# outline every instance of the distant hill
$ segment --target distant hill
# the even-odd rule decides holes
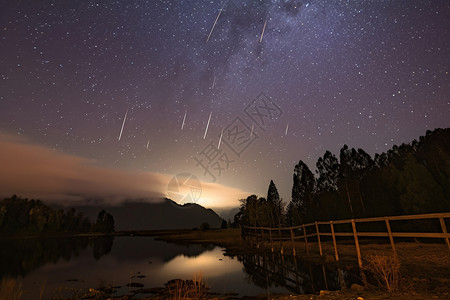
[[[114,217],[115,225],[116,230],[145,230],[168,229],[186,229],[199,228],[201,224],[205,222],[209,224],[211,228],[220,228],[222,220],[213,210],[207,209],[200,205],[191,203],[180,205],[169,199],[164,199],[160,202],[126,202],[119,206],[110,206],[99,204],[87,206],[76,206],[75,209],[81,212],[92,220],[95,220],[99,211],[103,209]]]
[[[215,210],[220,217],[227,221],[229,220],[232,222],[234,221],[234,217],[239,211],[239,207],[232,207],[234,208],[216,209]]]

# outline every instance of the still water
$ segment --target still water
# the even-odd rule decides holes
[[[351,279],[348,273],[337,269],[332,270],[320,265],[311,265],[288,257],[284,258],[270,254],[264,255],[239,255],[234,257],[226,256],[223,248],[207,245],[179,245],[156,240],[152,237],[100,237],[90,238],[26,239],[2,240],[0,250],[0,278],[15,278],[22,283],[23,299],[38,299],[42,290],[45,299],[71,290],[95,288],[102,286],[120,286],[115,295],[124,295],[137,288],[130,288],[126,285],[130,282],[143,284],[144,288],[163,287],[166,282],[174,278],[191,279],[200,274],[213,293],[236,293],[242,296],[279,293],[314,293],[323,289],[336,290]]]

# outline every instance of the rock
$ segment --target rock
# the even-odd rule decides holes
[[[319,294],[319,296],[323,296],[331,294],[331,292],[327,290],[321,290]]]
[[[133,287],[140,287],[138,288],[144,287],[144,285],[140,283],[134,282],[129,282],[131,283],[127,283],[126,286]]]
[[[166,289],[162,287],[152,287],[154,288],[144,289],[146,290],[150,293],[155,294],[164,294],[164,293]]]
[[[150,288],[142,288],[138,289],[132,292],[135,294],[147,294],[154,293],[155,295],[154,289]]]
[[[100,287],[98,290],[98,291],[103,292],[107,294],[112,294],[116,292],[114,288],[115,287],[109,286],[111,287],[106,287],[106,286],[104,287]]]
[[[165,285],[167,286],[172,285],[181,284],[185,281],[181,279],[171,279],[173,280],[169,280]]]
[[[358,291],[364,291],[365,289],[364,287],[358,284],[355,283],[351,285],[351,290]]]

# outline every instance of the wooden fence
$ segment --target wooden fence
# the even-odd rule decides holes
[[[359,237],[385,237],[389,239],[394,254],[397,258],[397,253],[395,245],[395,238],[433,238],[444,239],[449,251],[450,251],[450,235],[447,231],[446,220],[450,218],[450,213],[434,213],[430,214],[412,215],[355,219],[332,221],[322,221],[291,227],[270,228],[266,227],[254,227],[242,226],[242,239],[251,243],[256,242],[258,246],[264,247],[270,244],[271,251],[274,252],[274,245],[279,243],[281,255],[283,252],[283,243],[290,243],[292,248],[292,255],[296,255],[295,241],[300,240],[304,241],[307,254],[309,255],[309,249],[308,240],[313,238],[317,241],[320,255],[323,255],[323,250],[321,238],[326,236],[332,238],[334,248],[335,260],[339,261],[337,238],[342,237],[353,238],[356,248],[356,252],[359,266],[362,267],[362,263]],[[408,221],[427,220],[431,219],[438,220],[441,228],[441,232],[411,232],[399,231],[395,232],[391,230],[392,222],[401,221]],[[363,223],[384,223],[385,232],[362,231],[357,231],[357,225]],[[336,230],[343,228],[345,223],[349,229],[351,224],[351,231]]]

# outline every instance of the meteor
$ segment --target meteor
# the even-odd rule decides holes
[[[203,139],[204,138],[205,140],[206,136],[210,122],[212,113],[212,111],[209,116],[209,117],[205,131]]]
[[[147,150],[149,147],[149,141],[150,141],[149,139],[146,146]]]
[[[223,127],[221,133],[219,140],[217,149],[218,148],[219,150],[221,143],[223,132]]]
[[[267,22],[267,19],[266,19],[264,24],[262,32],[260,37],[260,41],[259,41],[261,44],[263,37],[266,26]]]
[[[187,111],[186,109],[184,116],[181,128],[182,131],[183,129],[185,124],[186,114],[187,116]]]
[[[214,89],[216,80],[215,74],[214,76],[213,81],[211,89]]]
[[[254,126],[254,124],[252,124],[250,136],[250,139],[252,137]]]
[[[213,25],[209,34],[207,38],[207,41],[205,42],[208,42],[215,27],[218,20],[223,9],[225,5],[225,3],[224,3],[221,9],[220,9],[218,14]]]
[[[289,126],[289,123],[287,123],[286,130],[285,131],[285,135],[287,135]]]
[[[121,138],[123,131],[124,127],[127,117],[128,109],[125,114],[122,126],[120,132],[118,139],[120,142]]]

